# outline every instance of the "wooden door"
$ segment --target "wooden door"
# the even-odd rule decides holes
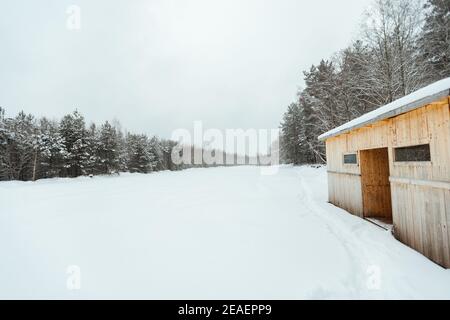
[[[389,159],[387,147],[382,149],[364,150],[360,152],[361,181],[363,197],[363,210],[365,218],[378,218],[385,221],[392,222],[392,211],[391,194],[389,176]]]

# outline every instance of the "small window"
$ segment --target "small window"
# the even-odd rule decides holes
[[[355,153],[351,154],[345,154],[344,157],[344,164],[357,164],[357,154]]]
[[[395,151],[395,162],[427,162],[431,161],[430,148],[429,144],[421,145],[408,147],[396,148]]]

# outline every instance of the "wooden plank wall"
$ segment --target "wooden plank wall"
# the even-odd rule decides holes
[[[328,172],[328,182],[329,194],[330,196],[329,201],[333,204],[349,212],[362,218],[363,216],[362,196],[361,187],[361,179],[360,175],[350,174],[343,174]]]
[[[360,217],[363,217],[363,211],[361,185],[361,180],[360,167],[357,165],[351,165],[343,164],[343,154],[342,150],[348,150],[347,139],[331,139],[327,141],[327,156],[330,159],[334,159],[334,161],[328,161],[328,177],[329,199],[330,203],[346,210],[351,213]]]
[[[450,224],[450,190],[408,184],[392,183],[393,213],[396,238],[423,254],[440,265],[450,268],[450,236],[448,228]]]
[[[359,161],[361,161],[360,151],[364,150],[388,147],[393,216],[396,237],[400,240],[436,262],[450,268],[450,131],[450,116],[449,97],[397,117],[376,123],[372,125],[326,140],[329,177],[329,196],[330,202],[339,206],[358,216],[363,216],[363,205],[361,183],[361,171],[359,165],[343,165],[343,154],[357,152]],[[417,145],[430,143],[431,163],[400,163],[394,162],[394,148]]]

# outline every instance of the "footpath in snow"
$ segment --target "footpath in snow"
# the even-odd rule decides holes
[[[196,169],[179,172],[163,172],[149,175],[129,174],[113,177],[41,180],[37,182],[0,182],[0,298],[75,298],[222,299],[389,299],[450,298],[450,273],[394,239],[388,232],[370,223],[354,217],[327,203],[326,168],[296,167],[281,167],[277,175],[264,176],[256,166],[230,168]],[[74,275],[73,270],[80,271],[80,290],[69,290]]]

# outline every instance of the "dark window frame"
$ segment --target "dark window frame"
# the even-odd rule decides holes
[[[346,165],[359,165],[358,157],[358,153],[356,152],[352,153],[344,153],[343,156],[343,164]],[[346,158],[349,156],[354,156],[355,162],[347,162]]]
[[[431,158],[431,150],[429,142],[428,144],[423,144],[415,145],[400,147],[393,148],[394,160],[395,163],[431,163],[432,159]]]

